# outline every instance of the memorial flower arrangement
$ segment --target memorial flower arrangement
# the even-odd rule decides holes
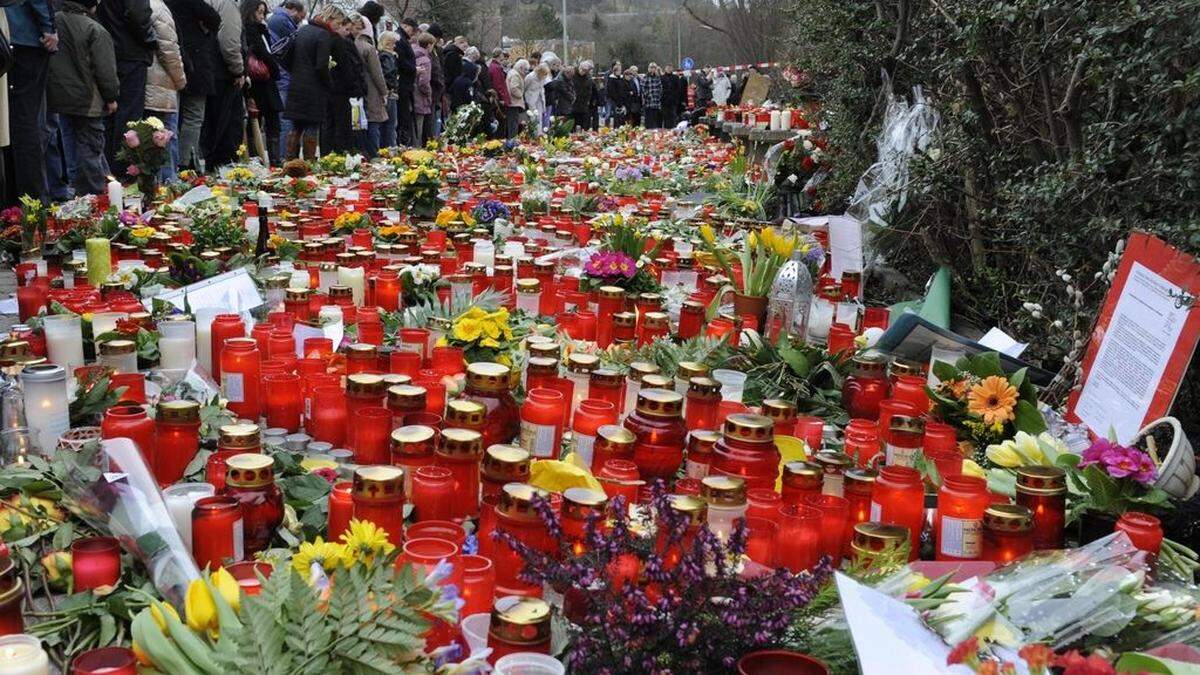
[[[316,163],[319,170],[325,173],[339,176],[348,173],[352,167],[346,155],[338,153],[321,154]]]
[[[335,235],[343,235],[351,233],[358,229],[370,229],[372,222],[369,216],[364,213],[355,211],[347,211],[337,216],[334,221],[332,230]]]
[[[472,307],[454,318],[450,333],[446,336],[447,344],[463,348],[465,360],[469,363],[479,361],[505,362],[512,363],[507,353],[517,345],[508,309],[501,307],[492,311],[487,311],[477,306]]]
[[[713,256],[728,278],[733,280],[734,289],[741,295],[766,298],[778,272],[801,243],[799,236],[780,233],[771,227],[748,232],[735,258],[723,245],[718,244],[716,232],[710,225],[700,225],[701,242],[705,250]],[[739,267],[735,269],[735,262]]]
[[[117,161],[126,164],[124,172],[137,180],[139,189],[147,203],[156,195],[156,176],[169,157],[169,144],[174,135],[172,131],[166,128],[159,118],[152,116],[143,119],[127,122],[127,129],[122,136],[122,141],[117,153]]]
[[[621,287],[629,294],[660,291],[660,286],[647,268],[647,262],[655,257],[663,244],[647,233],[644,220],[617,212],[602,214],[592,220],[593,230],[599,233],[601,240],[598,251],[592,254],[584,265],[581,287],[591,289],[609,285]]]
[[[317,189],[318,183],[315,179],[305,173],[301,175],[290,175],[282,181],[281,187],[285,195],[294,200],[305,199],[311,197]]]
[[[1046,424],[1037,407],[1036,388],[1027,378],[1025,369],[1018,370],[1010,375],[1004,373],[998,353],[986,352],[975,355],[963,357],[954,365],[936,360],[931,368],[940,381],[936,387],[927,387],[934,413],[942,421],[952,425],[958,430],[960,441],[969,441],[973,451],[982,455],[976,459],[986,467],[992,464],[983,450],[989,446],[1013,438],[1018,430],[1035,436],[1046,430]]]
[[[460,227],[469,227],[474,225],[476,221],[473,215],[467,210],[460,210],[447,207],[440,209],[435,218],[435,224],[439,227],[443,228]]]
[[[457,109],[445,123],[441,137],[441,142],[445,145],[450,146],[463,145],[467,143],[479,133],[478,127],[483,117],[483,110],[477,103],[470,103]]]
[[[440,199],[438,195],[441,185],[441,174],[436,168],[421,164],[408,169],[402,172],[397,182],[396,193],[399,208],[417,217],[431,217],[437,212],[440,205]]]
[[[475,221],[484,225],[490,225],[495,221],[499,219],[508,220],[511,216],[509,208],[500,201],[492,199],[486,199],[481,202],[472,209],[472,215]]]

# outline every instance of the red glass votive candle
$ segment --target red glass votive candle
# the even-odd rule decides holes
[[[943,476],[942,485],[938,494],[938,508],[935,522],[936,560],[977,560],[982,552],[982,533],[984,512],[990,503],[986,481],[982,478],[960,475]]]
[[[237,500],[242,506],[242,538],[245,554],[252,555],[268,548],[272,537],[284,517],[284,502],[282,493],[274,479],[274,460],[272,456],[258,453],[242,453],[227,459],[226,486],[222,493]]]
[[[238,417],[256,421],[260,418],[261,407],[260,392],[261,382],[261,354],[255,341],[250,338],[235,337],[227,339],[221,354],[221,392],[228,402],[226,407]]]
[[[337,541],[348,528],[353,515],[353,504],[352,493],[353,483],[349,481],[341,481],[333,485],[328,500],[328,521],[326,537],[327,541]]]
[[[549,499],[549,493],[531,485],[514,483],[504,486],[499,496],[496,511],[496,530],[507,534],[534,550],[551,556],[557,549],[557,543],[552,537],[534,507],[534,498]],[[497,592],[505,594],[535,596],[540,594],[540,585],[527,583],[517,577],[524,565],[524,560],[506,543],[497,540],[491,554],[496,565]]]
[[[210,328],[211,358],[211,376],[216,383],[221,383],[221,374],[222,368],[221,355],[224,349],[226,340],[232,338],[243,338],[246,334],[245,325],[238,314],[219,314],[214,319]]]
[[[447,428],[442,431],[435,450],[435,464],[445,468],[451,472],[452,478],[449,492],[444,496],[448,504],[451,518],[457,519],[475,518],[479,512],[480,480],[480,467],[483,454],[483,437],[480,431],[458,428]]]
[[[114,586],[120,580],[120,547],[117,539],[113,537],[90,537],[77,540],[71,545],[72,561],[72,571],[75,592],[90,590],[103,586]]]
[[[799,461],[785,463],[783,468],[781,502],[785,504],[805,504],[809,497],[819,495],[823,488],[823,472],[821,467],[811,462]]]
[[[412,487],[410,498],[413,504],[412,519],[416,522],[428,520],[447,520],[452,517],[450,496],[452,492],[453,482],[451,471],[443,467],[430,465],[417,468],[411,478]]]
[[[463,585],[460,591],[460,596],[464,601],[464,605],[458,614],[464,617],[480,613],[488,612],[492,604],[495,585],[495,567],[491,559],[481,555],[462,555],[461,560],[463,571]]]
[[[890,421],[885,449],[885,460],[888,465],[912,467],[916,465],[916,456],[922,450],[924,426],[923,419],[906,415],[896,414],[890,416]]]
[[[804,505],[787,504],[781,507],[779,531],[776,546],[776,564],[781,567],[786,567],[794,573],[812,569],[819,558],[821,547],[821,536],[822,512],[815,508]]]
[[[349,448],[354,452],[356,464],[364,465],[390,464],[389,438],[392,431],[392,412],[384,407],[365,407],[357,410],[352,418]]]
[[[820,555],[826,555],[830,556],[835,567],[840,566],[846,544],[847,524],[849,512],[849,502],[843,497],[822,494],[808,497],[806,505],[817,509],[821,512],[820,535]]]
[[[328,338],[316,337],[310,337],[304,339],[303,346],[303,355],[307,358],[318,358],[327,359],[333,354],[333,347],[332,340]]]
[[[925,389],[927,380],[924,376],[910,375],[900,375],[893,378],[891,398],[908,403],[913,406],[919,416],[929,411],[930,402]]]
[[[887,398],[890,383],[886,375],[886,363],[882,357],[876,354],[866,353],[853,357],[853,370],[843,383],[842,392],[842,402],[851,418],[878,419],[880,412],[880,402]]]
[[[871,501],[873,488],[876,477],[875,471],[870,469],[855,468],[844,472],[843,495],[849,502],[849,515],[848,528],[852,535],[854,525],[871,520]]]
[[[239,501],[229,496],[218,495],[199,499],[193,508],[192,517],[192,552],[197,565],[201,570],[208,569],[213,570],[244,559],[244,544],[241,537],[242,525],[242,508]]]
[[[425,328],[400,328],[398,332],[398,349],[404,351],[411,351],[420,355],[423,363],[430,358],[427,352],[430,335],[430,331]]]
[[[399,545],[403,540],[403,509],[405,497],[404,487],[404,471],[398,467],[388,466],[361,466],[354,472],[352,495],[355,519],[370,521],[387,532],[389,540],[393,545]]]
[[[270,577],[274,569],[272,565],[266,562],[250,561],[242,561],[229,566],[227,570],[237,583],[242,592],[249,596],[256,596],[262,594],[262,581]]]
[[[601,427],[607,425],[615,425],[617,421],[617,407],[612,402],[589,398],[581,401],[573,417],[572,424],[572,452],[577,454],[583,466],[591,466],[597,434]]]
[[[844,431],[844,453],[853,458],[857,458],[858,467],[867,467],[881,451],[881,444],[879,428],[876,422],[868,420],[852,419],[847,425]]]
[[[134,443],[145,460],[148,467],[153,473],[156,463],[155,423],[147,415],[145,408],[140,405],[118,405],[110,408],[105,412],[101,422],[101,435],[102,439],[121,438],[128,438]]]
[[[624,420],[624,426],[635,434],[634,458],[643,479],[649,481],[658,478],[669,480],[682,465],[688,430],[683,419],[683,396],[671,390],[661,389],[643,389],[638,393],[636,410]]]
[[[824,420],[818,417],[806,416],[800,416],[794,419],[793,435],[798,438],[804,440],[809,450],[814,453],[822,449],[824,428]]]
[[[538,598],[509,595],[495,601],[491,614],[491,620],[488,632],[488,647],[492,650],[487,661],[493,665],[503,656],[524,652],[549,654],[551,645],[551,612],[549,604]]]
[[[1030,509],[1033,514],[1033,525],[1032,538],[1034,550],[1057,549],[1062,547],[1065,523],[1066,493],[1065,473],[1061,468],[1042,466],[1028,466],[1017,469],[1016,503]]]
[[[400,349],[393,350],[389,357],[389,369],[391,373],[403,374],[409,376],[415,380],[421,368],[421,354],[415,351]]]
[[[562,432],[562,409],[570,404],[565,401],[561,393],[552,389],[539,388],[529,391],[521,410],[520,442],[522,446],[536,458],[557,458],[561,444]]]
[[[440,417],[445,413],[446,399],[446,386],[439,375],[430,369],[420,370],[413,383],[426,389],[426,411]]]
[[[646,483],[640,477],[637,466],[633,461],[624,459],[607,459],[596,476],[602,487],[611,500],[622,496],[626,506],[637,503],[640,488]]]
[[[450,376],[465,373],[464,353],[462,347],[446,346],[434,346],[430,359],[431,369],[443,376]]]
[[[137,675],[137,660],[133,651],[128,648],[117,646],[94,649],[81,653],[72,660],[70,671],[71,675]]]
[[[267,375],[263,378],[266,395],[266,405],[265,414],[267,426],[271,428],[284,428],[291,434],[299,430],[303,405],[300,375],[281,373]]]
[[[999,503],[989,505],[984,513],[983,524],[983,540],[981,560],[995,562],[1002,565],[1017,559],[1033,551],[1032,530],[1033,514],[1028,508],[1013,504]]]
[[[919,541],[924,522],[924,486],[919,472],[911,467],[899,466],[884,466],[879,471],[872,493],[870,521],[880,523],[890,523],[906,528],[910,535],[910,559],[914,559],[919,551]]]
[[[460,547],[444,539],[420,538],[411,538],[404,543],[401,556],[397,560],[397,566],[410,565],[415,566],[419,579],[428,576],[438,564],[444,561],[450,565],[450,572],[445,578],[438,582],[438,586],[452,586],[462,589],[463,579]],[[450,644],[458,635],[453,626],[441,620],[430,617],[431,625],[425,635],[427,649],[433,649]]]
[[[587,399],[606,401],[610,403],[617,409],[623,408],[625,396],[624,392],[625,376],[614,370],[601,368],[592,371],[588,380]]]
[[[141,373],[115,373],[110,376],[110,383],[113,389],[124,387],[124,391],[120,394],[118,403],[126,403],[147,404],[147,399],[145,389],[145,375]]]
[[[421,424],[412,424],[395,429],[391,434],[391,445],[390,464],[404,469],[405,475],[404,485],[406,493],[412,494],[414,473],[420,468],[434,464],[434,452],[440,433],[436,428]]]
[[[748,516],[745,520],[745,526],[747,530],[746,553],[752,560],[767,567],[774,567],[776,562],[776,551],[778,535],[780,527],[779,520],[775,520],[759,517]]]
[[[155,478],[161,488],[171,485],[181,480],[188,464],[192,461],[199,449],[200,407],[198,401],[180,400],[159,402],[155,424],[156,446],[154,468]]]
[[[685,422],[689,431],[710,430],[718,427],[717,415],[721,401],[721,384],[708,376],[691,377],[686,394]]]
[[[560,519],[563,535],[563,542],[569,545],[574,555],[581,556],[588,551],[587,539],[589,522],[594,522],[598,532],[603,526],[603,518],[607,505],[607,497],[604,492],[581,487],[571,487],[562,492],[562,501]]]
[[[1119,518],[1113,532],[1124,532],[1137,549],[1157,556],[1160,552],[1164,537],[1164,533],[1159,519],[1149,514],[1133,511],[1128,511]]]
[[[306,431],[317,441],[328,442],[339,448],[345,440],[347,420],[345,393],[339,385],[321,385],[312,388],[310,416],[306,423]]]
[[[406,531],[406,539],[412,539],[429,538],[446,540],[457,545],[460,549],[465,546],[467,534],[463,526],[456,521],[444,520],[425,520],[409,525]]]
[[[18,286],[16,292],[20,321],[24,322],[40,313],[47,306],[48,294],[46,290],[37,285]]]
[[[747,491],[747,507],[746,518],[760,518],[779,523],[780,518],[779,511],[783,503],[781,494],[769,488],[753,488]]]

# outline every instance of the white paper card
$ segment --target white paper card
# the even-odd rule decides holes
[[[1128,444],[1142,426],[1186,321],[1189,308],[1178,306],[1175,299],[1183,293],[1182,289],[1139,263],[1134,262],[1075,407],[1076,414],[1094,433],[1106,437],[1112,428],[1119,443]]]
[[[830,273],[833,278],[840,279],[844,271],[860,271],[864,270],[863,255],[862,226],[855,218],[847,216],[829,216],[828,221],[831,267]]]
[[[206,280],[177,289],[170,290],[159,294],[157,298],[171,303],[180,309],[184,309],[185,297],[192,311],[204,308],[219,308],[230,313],[239,313],[246,312],[263,304],[263,299],[248,271],[243,268],[221,274]],[[151,299],[146,299],[145,304],[148,309],[152,306]]]
[[[992,350],[1005,354],[1014,358],[1018,358],[1028,345],[1017,341],[999,328],[993,326],[984,336],[978,340],[978,343]]]

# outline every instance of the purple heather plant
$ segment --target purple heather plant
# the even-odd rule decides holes
[[[520,576],[529,583],[546,583],[564,593],[567,614],[578,623],[566,660],[570,672],[600,675],[734,672],[738,658],[747,652],[780,645],[788,626],[833,574],[829,558],[824,558],[812,573],[794,574],[782,568],[752,577],[743,576],[733,563],[745,551],[747,531],[739,525],[723,543],[707,527],[701,528],[688,546],[682,546],[688,526],[687,518],[669,507],[669,498],[661,481],[652,487],[651,503],[665,538],[648,536],[631,525],[622,497],[613,498],[607,509],[608,526],[601,531],[599,513],[590,518],[585,530],[586,553],[577,557],[562,539],[562,525],[546,500],[535,500],[535,508],[550,532],[560,543],[560,552],[552,557],[529,548],[505,532],[497,532],[494,538],[510,546],[526,562]],[[619,562],[624,570],[635,559],[640,574],[617,585],[613,572]],[[680,549],[680,558],[674,567],[667,565],[662,552]]]

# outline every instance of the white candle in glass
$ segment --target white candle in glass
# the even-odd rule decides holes
[[[343,313],[340,306],[332,305],[325,305],[320,308],[318,315],[318,321],[322,326],[343,323]],[[338,348],[338,345],[333,345],[335,350]]]
[[[211,355],[211,328],[214,318],[224,310],[220,308],[204,308],[194,311],[196,335],[195,343],[196,357],[198,363],[206,373],[212,373]]]
[[[338,284],[338,275],[336,267],[333,263],[322,263],[319,269],[318,286],[319,293],[328,293],[330,286]]]
[[[781,126],[781,116],[780,111],[776,110],[770,111],[769,126],[770,130],[780,130]]]
[[[196,336],[195,321],[165,321],[158,324],[160,361],[159,368],[166,370],[185,370],[190,369],[196,354]]]
[[[107,194],[110,208],[115,208],[119,211],[123,209],[123,191],[122,184],[114,178],[107,183]]]
[[[93,339],[107,332],[115,331],[118,319],[126,319],[128,314],[121,312],[98,312],[93,314],[91,322]]]
[[[26,367],[20,375],[25,398],[26,419],[33,441],[44,453],[49,454],[57,447],[59,437],[70,428],[66,371],[59,365],[45,364]]]
[[[50,672],[48,655],[42,647],[39,638],[26,634],[13,634],[0,637],[0,675],[48,675]]]
[[[847,326],[853,331],[857,332],[858,326],[858,321],[859,307],[857,302],[852,300],[837,303],[835,321],[841,323]]]
[[[81,322],[79,315],[69,314],[45,316],[43,324],[48,354],[50,361],[63,367],[67,373],[73,373],[75,368],[85,364],[83,349]]]
[[[338,285],[348,286],[352,289],[353,295],[353,301],[356,306],[362,306],[364,298],[365,276],[365,271],[361,268],[351,268],[339,266],[337,271]]]
[[[473,250],[473,262],[481,264],[490,269],[494,264],[495,247],[492,241],[480,239],[474,241]]]
[[[184,544],[190,553],[192,549],[192,513],[197,500],[215,495],[215,488],[211,483],[179,483],[166,488],[161,492],[168,511],[175,526]]]
[[[824,344],[827,340],[830,327],[833,321],[835,308],[832,302],[821,298],[814,297],[811,306],[808,330],[808,336],[811,341],[817,344]]]
[[[309,289],[311,280],[309,272],[306,270],[293,270],[290,275],[289,288],[294,288]]]
[[[784,130],[790,130],[792,126],[792,110],[783,110],[780,115],[780,128]]]

